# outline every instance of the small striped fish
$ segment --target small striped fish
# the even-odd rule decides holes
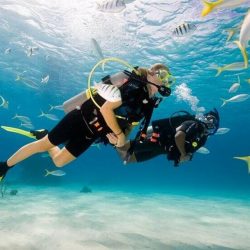
[[[193,31],[195,31],[197,27],[196,26],[196,25],[188,23],[184,23],[180,25],[175,28],[173,32],[173,35],[178,36],[180,37],[192,32]]]
[[[97,85],[96,84],[97,93],[106,100],[112,102],[120,101],[121,99],[121,95],[120,91],[117,86],[106,84],[101,83]]]
[[[97,9],[102,12],[113,13],[117,13],[123,11],[126,7],[126,5],[123,0],[105,0],[98,3],[97,4]]]

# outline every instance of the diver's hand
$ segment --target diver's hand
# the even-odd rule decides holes
[[[191,157],[191,155],[189,154],[183,154],[180,156],[179,163],[183,163],[187,161],[190,161]]]
[[[113,133],[110,133],[105,136],[108,138],[110,144],[116,145],[118,141],[118,140],[117,136]]]
[[[118,135],[117,138],[117,142],[115,146],[118,147],[123,147],[125,145],[126,141],[126,137],[124,133],[122,133]]]

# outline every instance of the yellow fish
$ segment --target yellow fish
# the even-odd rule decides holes
[[[246,162],[248,166],[248,173],[250,173],[250,156],[245,156],[243,157],[233,157],[236,159],[242,160]]]
[[[245,0],[218,0],[214,2],[211,2],[206,0],[202,0],[204,7],[202,11],[201,16],[203,17],[207,15],[212,11],[215,9],[220,9],[234,7],[239,5],[245,2]]]
[[[224,66],[220,67],[216,67],[217,71],[217,74],[215,75],[216,77],[220,75],[223,71],[237,71],[244,70],[245,68],[245,64],[242,62],[237,62],[229,64],[228,64]]]
[[[250,39],[250,11],[248,11],[241,26],[240,37],[239,36],[239,41],[235,41],[235,42],[238,46],[241,52],[244,59],[245,68],[248,68],[248,55],[246,49],[247,46]]]
[[[244,80],[249,84],[250,84],[250,78],[248,79]]]

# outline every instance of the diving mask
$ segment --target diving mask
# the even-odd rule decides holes
[[[175,79],[167,70],[161,69],[163,70],[157,70],[155,73],[157,77],[162,83],[165,86],[169,88],[175,81]]]
[[[198,119],[205,124],[206,128],[208,134],[211,135],[215,134],[218,128],[217,124],[218,122],[216,118],[212,115],[207,115],[200,118]]]

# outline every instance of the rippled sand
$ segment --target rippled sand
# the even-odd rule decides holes
[[[137,194],[118,192],[109,192],[97,191],[87,194],[79,193],[78,189],[47,188],[21,187],[17,196],[6,196],[0,199],[0,250],[58,249],[62,250],[95,249],[101,250],[108,249],[205,249],[249,249],[250,241],[249,235],[250,231],[250,209],[249,202],[219,198],[195,198],[183,196],[160,194]]]

